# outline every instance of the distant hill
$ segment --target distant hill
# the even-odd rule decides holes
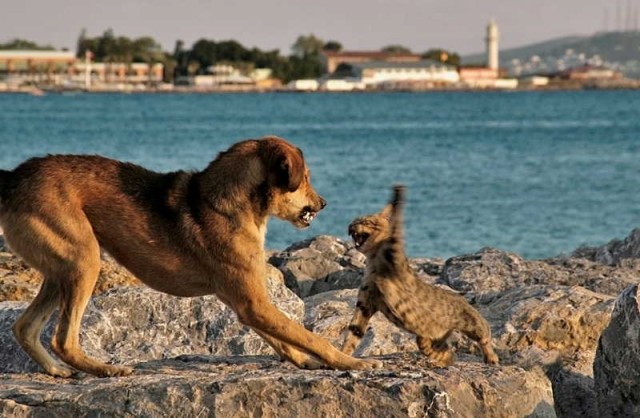
[[[509,61],[513,59],[520,59],[527,58],[533,55],[550,54],[555,51],[560,51],[564,52],[567,47],[588,38],[584,36],[568,36],[557,38],[521,47],[500,50],[500,59],[501,63]],[[483,52],[461,57],[463,65],[482,64],[486,61],[486,53]]]
[[[500,66],[512,70],[527,63],[540,62],[545,64],[543,69],[550,71],[561,69],[556,67],[579,65],[588,63],[596,65],[606,65],[620,70],[628,76],[635,76],[640,75],[640,32],[603,32],[588,36],[569,36],[554,39],[521,47],[500,50]],[[480,64],[486,61],[484,52],[461,57],[463,65]],[[530,68],[537,69],[535,65]]]

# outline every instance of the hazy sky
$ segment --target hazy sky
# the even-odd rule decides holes
[[[624,27],[626,21],[623,15],[631,8],[631,23],[640,5],[640,0],[317,0],[228,0],[0,0],[0,43],[18,37],[74,50],[77,38],[82,28],[86,28],[89,36],[97,36],[110,27],[119,35],[134,37],[149,35],[159,41],[167,51],[172,51],[177,39],[184,40],[188,48],[199,38],[218,40],[235,39],[248,47],[256,46],[262,49],[278,49],[289,55],[291,45],[299,35],[312,33],[325,40],[333,39],[342,43],[346,49],[378,49],[389,44],[402,44],[419,53],[436,46],[462,53],[480,52],[484,49],[483,39],[486,23],[495,17],[501,32],[501,48],[520,46],[564,35],[589,34],[606,29],[615,29],[619,20]]]

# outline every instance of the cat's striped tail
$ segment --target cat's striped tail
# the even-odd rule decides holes
[[[405,261],[404,242],[404,238],[403,213],[405,202],[406,187],[402,185],[395,185],[393,189],[393,197],[390,203],[392,207],[390,219],[391,232],[389,240],[389,246],[387,249],[385,256],[388,262],[396,266],[400,265],[399,261]]]

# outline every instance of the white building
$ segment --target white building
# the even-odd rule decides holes
[[[230,64],[216,64],[206,68],[206,74],[202,74],[177,77],[176,84],[181,85],[187,85],[205,88],[212,88],[227,85],[246,86],[251,85],[255,85],[257,81],[262,81],[270,77],[271,73],[270,69],[253,70],[249,75],[242,74],[241,70]]]
[[[328,91],[340,92],[345,92],[357,90],[363,90],[367,87],[362,83],[357,80],[341,79],[325,79],[320,82],[319,90]]]
[[[319,82],[314,79],[301,79],[297,80],[292,80],[286,85],[287,89],[297,91],[314,91],[318,90],[319,86]]]
[[[390,62],[382,61],[342,64],[342,68],[339,68],[337,72],[343,74],[347,74],[358,82],[370,87],[396,83],[432,83],[435,85],[443,85],[457,83],[459,80],[459,75],[456,67],[432,60],[423,60],[415,62]]]

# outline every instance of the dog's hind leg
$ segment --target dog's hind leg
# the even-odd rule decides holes
[[[81,319],[91,296],[100,271],[100,257],[99,246],[96,239],[88,229],[81,240],[75,248],[74,252],[70,255],[71,260],[65,260],[64,270],[58,271],[61,296],[61,306],[58,325],[52,344],[54,351],[63,361],[84,372],[102,377],[115,376],[123,376],[132,373],[132,368],[105,364],[86,355],[81,348],[79,338]]]
[[[291,345],[272,337],[267,334],[256,329],[253,330],[264,339],[277,353],[283,360],[286,360],[292,363],[299,368],[304,369],[313,370],[323,368],[323,363],[311,356],[303,352]]]
[[[60,302],[60,294],[58,285],[56,282],[45,277],[39,292],[32,302],[16,322],[13,327],[14,334],[18,342],[29,355],[49,374],[58,377],[70,377],[74,372],[74,370],[61,363],[51,356],[43,346],[40,339],[40,335],[43,328],[53,312],[58,306]]]

